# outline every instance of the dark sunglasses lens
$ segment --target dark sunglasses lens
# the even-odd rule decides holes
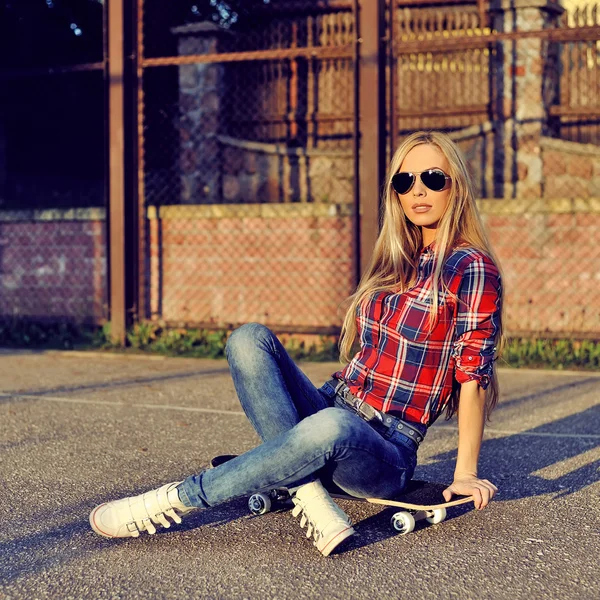
[[[443,172],[438,170],[432,170],[421,173],[421,178],[423,182],[427,187],[433,191],[439,191],[443,190],[446,184],[446,178]]]
[[[392,185],[395,191],[399,194],[403,194],[407,193],[410,189],[414,181],[414,175],[410,173],[396,173],[392,179]]]

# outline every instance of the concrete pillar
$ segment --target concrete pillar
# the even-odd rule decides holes
[[[179,66],[179,108],[181,203],[186,204],[216,203],[221,202],[221,157],[217,136],[220,132],[225,86],[223,65],[218,63],[198,63]],[[202,22],[174,28],[172,32],[178,36],[178,52],[179,56],[199,54],[212,54],[220,51],[225,40],[231,34],[211,22]]]
[[[557,44],[542,41],[538,38],[526,38],[520,40],[501,42],[496,45],[493,78],[496,99],[495,116],[496,149],[494,164],[494,196],[512,198],[516,197],[525,198],[541,197],[543,192],[542,159],[540,147],[540,137],[548,134],[551,127],[549,107],[554,104],[559,92],[559,73],[557,57]],[[493,28],[499,32],[532,31],[553,28],[564,9],[555,2],[548,0],[492,0],[490,7]]]

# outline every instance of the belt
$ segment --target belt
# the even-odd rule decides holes
[[[411,440],[415,442],[418,446],[424,437],[423,433],[416,427],[398,417],[392,416],[376,409],[361,399],[353,395],[345,382],[334,378],[327,382],[335,391],[337,396],[347,405],[363,419],[377,426],[380,426],[386,429],[392,429],[396,430]]]

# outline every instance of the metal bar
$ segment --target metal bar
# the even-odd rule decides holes
[[[260,118],[239,118],[234,122],[241,124],[266,123],[271,124],[277,124],[286,123],[298,116],[296,113],[289,113],[286,115],[266,115]],[[309,114],[305,117],[296,118],[297,122],[316,121],[320,122],[352,120],[354,117],[353,113],[327,114]]]
[[[450,50],[481,49],[486,48],[490,44],[498,42],[534,38],[557,42],[599,41],[600,37],[600,26],[594,25],[575,29],[561,28],[531,31],[499,32],[484,35],[460,36],[449,38],[434,38],[414,40],[405,40],[397,47],[396,54],[402,54],[432,52],[440,52]]]
[[[108,203],[109,215],[108,221],[109,243],[109,273],[111,337],[114,343],[124,345],[126,332],[125,253],[125,190],[124,167],[124,55],[123,0],[112,0],[107,8],[108,12],[108,126],[109,148],[109,199]]]
[[[480,105],[472,105],[448,107],[415,109],[416,110],[398,110],[396,114],[397,118],[419,117],[420,118],[424,117],[445,116],[475,114],[482,113],[487,114],[489,110],[488,104],[482,104]]]
[[[395,2],[391,2],[391,4],[395,4],[395,8],[412,6],[415,7],[419,7],[432,5],[439,6],[441,4],[440,0],[395,0]],[[474,0],[444,0],[443,3],[445,5],[472,5],[474,2]],[[482,0],[477,0],[477,6],[479,6],[480,2],[483,4]]]
[[[389,97],[388,101],[390,137],[389,144],[389,157],[391,158],[395,152],[398,141],[399,130],[398,125],[398,93],[397,60],[394,52],[396,33],[396,28],[395,13],[393,3],[390,3],[387,14],[388,39],[387,52],[389,75],[388,90],[389,88]]]
[[[147,294],[147,282],[148,272],[146,268],[148,258],[147,237],[146,232],[147,222],[145,204],[145,173],[144,120],[144,92],[143,83],[144,69],[142,64],[144,56],[144,0],[137,0],[135,20],[136,25],[135,38],[135,60],[136,94],[135,115],[136,137],[135,150],[137,165],[136,180],[137,220],[137,262],[136,321],[148,317]]]
[[[14,69],[0,70],[0,80],[10,80],[26,78],[32,78],[81,72],[96,71],[103,71],[106,67],[105,61],[100,62],[84,63],[75,65],[53,66],[54,67]]]
[[[360,234],[359,238],[360,272],[362,275],[368,267],[379,231],[379,214],[381,187],[385,177],[385,49],[383,41],[384,33],[384,0],[360,0],[359,7],[360,40],[359,73],[359,109],[361,138],[359,159],[360,177]]]
[[[326,46],[252,51],[220,53],[197,55],[191,55],[143,59],[141,65],[145,68],[149,67],[182,65],[189,64],[234,62],[304,58],[353,58],[353,47],[351,43],[338,46]]]
[[[275,3],[264,8],[268,15],[279,15],[302,14],[310,13],[311,15],[317,12],[323,11],[327,13],[334,12],[349,12],[352,8],[352,0],[313,0],[310,2],[303,0],[300,2],[291,0],[287,0],[280,6]],[[260,14],[260,9],[255,11]]]
[[[550,107],[549,110],[550,115],[555,116],[581,116],[583,117],[600,115],[600,106],[590,107],[572,107],[566,106],[556,105]]]
[[[353,283],[355,287],[359,284],[361,273],[360,244],[360,150],[360,92],[359,88],[360,76],[360,45],[359,0],[353,0],[354,34],[353,77],[353,99],[354,121],[352,147],[354,160],[353,165],[354,176],[353,181],[352,246]]]

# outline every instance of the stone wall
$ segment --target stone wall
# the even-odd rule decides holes
[[[222,160],[221,168],[223,173],[221,196],[226,203],[320,202],[338,204],[351,204],[353,199],[354,159],[351,151],[322,150],[301,148],[288,148],[283,145],[251,142],[224,136],[219,136]]]
[[[455,141],[463,153],[468,166],[471,171],[476,197],[493,197],[495,189],[494,176],[495,136],[493,123],[489,121],[480,125],[473,126],[451,133],[450,137]]]
[[[107,269],[104,210],[96,209],[75,209],[71,210],[25,211],[0,211],[0,317],[31,317],[91,323],[100,323],[108,316],[106,274]]]
[[[212,203],[221,201],[221,174],[219,168],[221,157],[217,140],[217,135],[220,130],[224,100],[223,65],[217,64],[198,63],[179,66],[179,93],[180,173],[181,198],[175,200],[184,204]],[[198,23],[175,28],[172,32],[178,36],[179,55],[198,54],[209,54],[217,52],[219,48],[219,39],[228,34],[212,23]]]
[[[600,147],[593,144],[585,144],[550,138],[542,138],[540,143],[543,161],[543,179],[544,183],[543,196],[547,198],[560,198],[568,194],[574,198],[591,198],[597,195],[600,189]]]

